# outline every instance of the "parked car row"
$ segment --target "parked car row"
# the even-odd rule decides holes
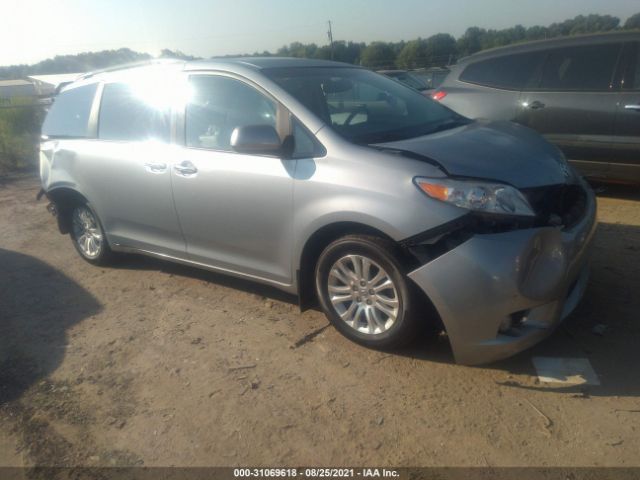
[[[640,33],[614,33],[555,39],[505,47],[482,52],[460,60],[437,90],[431,96],[466,117],[513,121],[535,130],[561,149],[569,160],[586,176],[613,181],[640,183]]]
[[[411,70],[412,71],[402,70],[380,70],[376,72],[394,79],[412,88],[428,95],[431,93],[430,91],[440,86],[448,74],[450,69],[443,67],[432,67],[434,68]]]
[[[429,95],[427,83],[422,79],[415,75],[411,72],[404,70],[379,70],[377,72],[402,83],[424,94]]]
[[[430,68],[413,70],[413,74],[422,79],[426,84],[428,89],[432,90],[438,88],[446,78],[450,71],[448,67],[434,67]]]

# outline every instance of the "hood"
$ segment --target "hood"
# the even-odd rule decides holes
[[[511,122],[494,122],[479,120],[456,128],[420,137],[375,145],[375,147],[401,151],[407,153],[412,157],[440,165],[449,175],[499,181],[507,183],[519,188],[525,188],[569,183],[575,180],[573,171],[567,164],[558,148],[549,143],[534,131]]]

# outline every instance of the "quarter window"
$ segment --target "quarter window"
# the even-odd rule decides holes
[[[252,125],[270,125],[276,128],[277,104],[254,88],[241,81],[223,76],[196,75],[189,78],[191,94],[186,107],[185,130],[187,147],[204,148],[227,151],[231,151],[230,142],[231,134],[236,127]]]
[[[88,122],[92,105],[97,87],[97,83],[86,85],[66,90],[60,93],[56,98],[42,126],[42,134],[51,138],[59,137],[70,138],[86,138],[88,135]]]
[[[315,139],[311,133],[307,131],[297,119],[291,116],[292,128],[292,133],[294,140],[294,149],[292,155],[293,158],[308,158],[317,156],[321,156],[324,154],[323,149]]]
[[[543,70],[540,87],[545,90],[568,91],[609,91],[621,44],[604,44],[553,49],[549,52]]]
[[[98,127],[98,137],[105,140],[132,141],[156,140],[168,142],[170,138],[170,109],[167,101],[160,101],[159,95],[154,95],[155,90],[141,84],[110,83],[104,86],[101,102]]]

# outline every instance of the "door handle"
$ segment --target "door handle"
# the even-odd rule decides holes
[[[148,172],[155,173],[161,173],[165,172],[167,168],[167,164],[165,163],[149,163],[151,162],[143,164],[145,168]]]
[[[543,103],[539,101],[535,100],[535,101],[529,103],[527,102],[524,103],[524,106],[528,108],[533,110],[545,108],[546,105]]]
[[[627,110],[631,110],[640,111],[640,104],[629,104],[624,106],[624,108]]]
[[[194,164],[189,161],[184,161],[179,164],[174,165],[174,170],[179,174],[183,176],[188,176],[196,174],[198,170]]]

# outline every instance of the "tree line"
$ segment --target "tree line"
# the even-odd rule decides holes
[[[40,128],[45,113],[42,108],[34,106],[16,108],[0,108],[0,174],[10,171],[32,168],[37,165],[38,157],[38,144]]]
[[[266,51],[253,53],[252,56],[284,56],[335,60],[379,69],[386,68],[399,68],[406,69],[448,65],[457,59],[485,49],[508,45],[514,43],[572,35],[623,30],[640,29],[640,12],[628,18],[623,25],[618,17],[598,14],[582,15],[546,26],[534,26],[526,28],[521,25],[503,29],[486,29],[475,26],[469,28],[457,39],[446,33],[440,33],[424,38],[418,38],[410,41],[388,42],[376,41],[372,42],[334,41],[332,45],[294,42],[273,52]],[[10,79],[23,78],[29,75],[80,72],[84,72],[121,64],[150,59],[151,55],[126,48],[69,55],[61,55],[30,65],[17,65],[0,67],[0,79]],[[164,49],[159,56],[189,60],[198,58],[179,51]],[[248,56],[244,54],[235,56]]]
[[[628,18],[623,25],[618,17],[594,14],[582,15],[546,26],[534,26],[526,28],[520,25],[504,29],[486,29],[475,26],[467,28],[464,34],[457,39],[446,33],[440,33],[424,38],[418,38],[410,41],[388,42],[375,41],[368,44],[342,41],[334,42],[333,48],[328,45],[320,46],[296,42],[277,50],[276,55],[311,58],[329,59],[366,66],[372,68],[396,68],[407,69],[447,65],[462,57],[487,49],[517,43],[572,35],[640,29],[640,12]]]
[[[449,34],[441,33],[408,41],[390,42],[375,41],[370,43],[347,41],[336,41],[331,45],[304,44],[296,41],[275,51],[254,52],[253,56],[284,56],[335,60],[377,69],[390,68],[406,69],[448,65],[457,59],[485,49],[521,42],[572,35],[623,30],[640,29],[640,12],[621,23],[619,18],[608,15],[583,15],[547,26],[534,26],[526,28],[520,25],[504,29],[489,29],[470,27],[457,39]],[[30,168],[37,163],[37,140],[43,115],[42,108],[0,108],[0,173],[19,168]],[[126,48],[70,55],[60,55],[32,65],[14,65],[0,68],[0,79],[13,79],[24,78],[29,75],[84,72],[122,64],[151,59],[151,55]],[[160,57],[192,60],[197,58],[182,52],[165,49],[161,52]]]

